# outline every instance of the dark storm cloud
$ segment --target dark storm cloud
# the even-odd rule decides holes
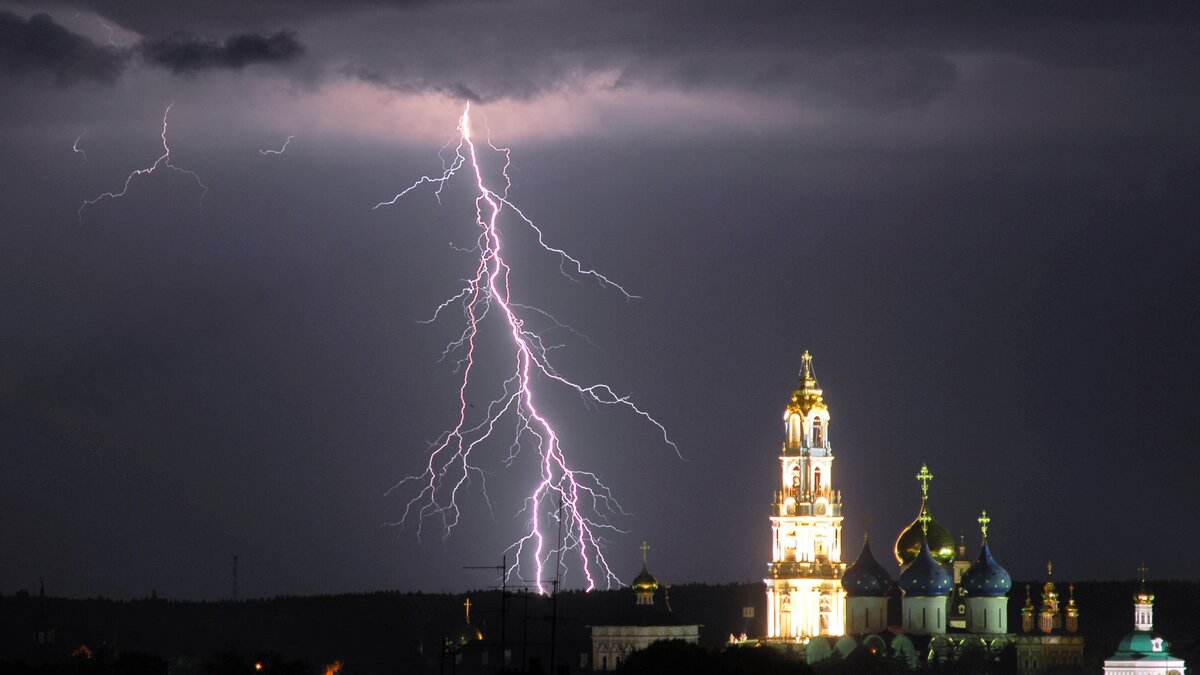
[[[238,70],[253,64],[281,64],[293,61],[305,53],[305,48],[291,31],[278,31],[270,34],[242,33],[221,41],[200,38],[181,31],[161,39],[144,41],[132,48],[100,46],[60,25],[47,14],[36,14],[26,19],[8,12],[0,12],[0,68],[7,72],[30,77],[46,77],[59,86],[66,86],[87,80],[112,85],[129,66],[132,54],[140,54],[144,63],[150,66],[165,68],[176,74],[189,74],[207,70]]]
[[[256,63],[277,64],[293,61],[304,53],[304,48],[291,31],[281,31],[268,35],[246,33],[234,36],[222,42],[201,39],[185,32],[178,32],[166,38],[143,42],[139,48],[144,60],[149,64],[164,67],[177,74],[219,69],[240,69]]]
[[[378,71],[367,68],[350,66],[341,69],[340,74],[345,77],[362,81],[367,83],[401,92],[408,92],[431,91],[444,94],[456,99],[476,103],[485,102],[484,97],[466,85],[460,82],[452,82],[444,83],[435,81],[431,82],[418,80],[412,81],[398,81]]]
[[[0,12],[0,70],[32,77],[48,77],[57,85],[64,86],[87,80],[111,84],[121,75],[127,62],[127,54],[115,48],[100,47],[60,26],[46,14],[36,14],[26,19],[7,12]]]

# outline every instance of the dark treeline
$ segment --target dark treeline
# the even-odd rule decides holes
[[[493,650],[492,671],[500,661],[501,640],[506,643],[512,668],[549,670],[550,663],[579,673],[590,655],[589,626],[623,622],[635,606],[631,590],[585,593],[574,591],[561,593],[555,608],[550,598],[510,593],[506,605],[507,624],[502,627],[500,591],[484,590],[462,594],[387,592],[215,602],[176,601],[153,598],[130,600],[41,598],[32,593],[0,594],[0,669],[5,673],[115,673],[194,675],[250,673],[255,662],[268,664],[271,675],[321,675],[330,664],[344,663],[340,675],[368,675],[409,672],[452,672],[443,649],[446,639],[458,636],[465,625],[463,601],[472,599],[472,626],[484,632],[484,642],[473,650]],[[702,624],[700,649],[713,664],[725,659],[730,672],[753,672],[771,656],[716,655],[730,634],[763,634],[764,591],[761,582],[717,585],[686,584],[659,591],[656,600],[661,606],[668,594],[672,611],[689,622]],[[1120,638],[1132,629],[1132,582],[1080,582],[1074,593],[1081,612],[1080,631],[1086,638],[1086,661],[1096,667],[1114,650]],[[1155,581],[1155,629],[1172,642],[1172,651],[1197,668],[1200,660],[1200,582]],[[1009,597],[1010,632],[1020,631],[1020,611],[1025,599],[1025,582],[1018,582]],[[38,645],[38,632],[53,628],[53,642]],[[1041,582],[1030,582],[1034,605],[1041,601]],[[679,659],[694,658],[697,652],[673,646]],[[1068,595],[1065,582],[1058,588],[1064,608]],[[84,646],[90,658],[70,658]],[[898,597],[891,604],[898,620]],[[557,636],[552,655],[549,636]],[[745,617],[747,607],[753,607],[753,617]]]

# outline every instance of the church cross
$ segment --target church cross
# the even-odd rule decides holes
[[[1139,566],[1137,570],[1139,577],[1139,581],[1144,587],[1149,570],[1143,561]]]
[[[987,514],[986,510],[983,510],[981,516],[977,519],[980,524],[983,538],[986,543],[987,537],[988,525],[991,521],[991,519]]]
[[[919,515],[918,519],[921,524],[922,530],[924,535],[927,535],[928,531],[928,525],[931,520],[932,522],[932,517],[926,509],[922,508],[921,514]]]
[[[469,598],[467,598],[464,603],[466,618],[466,623],[470,625],[470,614],[471,602]]]
[[[640,547],[643,554],[643,561],[644,567],[647,563],[648,558],[647,554],[650,547],[646,541],[643,541],[641,547]]]
[[[928,469],[927,466],[923,463],[921,470],[916,476],[917,480],[921,483],[923,499],[927,499],[929,482],[935,477]]]

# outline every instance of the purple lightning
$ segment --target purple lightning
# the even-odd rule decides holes
[[[612,493],[595,474],[572,467],[568,462],[557,430],[539,409],[532,382],[534,375],[558,383],[592,403],[623,407],[644,418],[661,432],[665,443],[680,454],[663,425],[625,396],[619,395],[607,384],[578,385],[558,372],[548,359],[549,346],[525,325],[521,311],[534,311],[568,329],[547,313],[512,300],[509,278],[510,268],[503,256],[499,217],[506,207],[535,232],[541,248],[559,257],[565,275],[568,268],[633,298],[624,288],[557,248],[547,245],[542,230],[508,199],[510,151],[487,142],[487,146],[503,156],[503,189],[498,192],[487,184],[478,160],[476,142],[472,139],[468,104],[459,120],[457,145],[453,160],[444,161],[441,175],[425,176],[374,209],[393,204],[409,192],[425,184],[435,184],[438,201],[445,183],[467,166],[475,185],[476,224],[480,230],[473,252],[478,254],[474,272],[460,291],[439,305],[430,321],[434,321],[452,304],[461,304],[467,324],[461,335],[447,346],[442,358],[461,350],[458,419],[454,427],[444,432],[434,443],[423,473],[405,478],[389,489],[389,493],[407,484],[420,485],[419,493],[408,502],[398,525],[416,517],[419,537],[425,518],[441,518],[443,534],[447,537],[460,520],[458,493],[477,476],[486,495],[485,473],[471,462],[471,454],[492,437],[500,421],[507,416],[516,422],[516,436],[511,438],[505,464],[510,466],[524,446],[535,448],[541,470],[521,512],[528,514],[528,530],[507,549],[515,552],[515,562],[505,573],[527,578],[523,571],[532,568],[532,580],[540,593],[546,592],[546,566],[557,553],[559,566],[566,551],[579,559],[587,590],[620,583],[603,555],[604,535],[621,531],[607,521],[607,514],[624,513]],[[481,320],[493,309],[501,313],[514,360],[513,370],[503,383],[503,393],[487,405],[482,421],[468,420],[468,396]],[[547,535],[542,528],[557,524],[563,533],[561,549],[555,535]]]
[[[271,149],[260,149],[259,152],[263,155],[279,155],[284,153],[290,143],[296,136],[294,135],[288,135],[282,147],[277,150]]]
[[[168,121],[168,115],[174,104],[173,102],[166,107],[163,115],[161,136],[164,153],[148,168],[134,170],[128,175],[121,192],[105,192],[92,199],[83,201],[77,212],[81,220],[84,209],[105,199],[116,199],[125,195],[128,191],[134,178],[141,175],[154,173],[160,166],[164,166],[175,171],[192,176],[202,189],[200,200],[201,204],[209,188],[203,183],[198,174],[193,171],[173,165],[170,161],[170,150],[167,139]]]
[[[88,162],[88,159],[85,151],[79,147],[79,143],[87,132],[85,128],[75,140],[72,148],[74,152],[82,155],[84,160]]]

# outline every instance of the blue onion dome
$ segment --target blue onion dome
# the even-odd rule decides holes
[[[933,518],[927,503],[924,499],[917,517],[898,537],[895,546],[895,556],[898,563],[905,566],[916,558],[924,540],[928,545],[934,558],[941,564],[948,565],[953,562],[955,555],[955,542],[950,532]],[[927,532],[922,533],[921,518],[926,513],[929,517]]]
[[[927,542],[923,541],[915,558],[903,568],[899,576],[899,584],[906,596],[917,597],[931,597],[946,596],[953,587],[952,578],[943,565],[936,560]]]
[[[980,550],[977,561],[963,574],[962,583],[969,596],[986,597],[1000,597],[1005,595],[1012,589],[1012,581],[1008,572],[996,562],[990,550],[990,546],[985,540]]]
[[[879,597],[887,595],[892,582],[890,576],[876,560],[871,552],[868,538],[864,538],[863,547],[858,557],[846,570],[842,577],[841,582],[848,597]]]

